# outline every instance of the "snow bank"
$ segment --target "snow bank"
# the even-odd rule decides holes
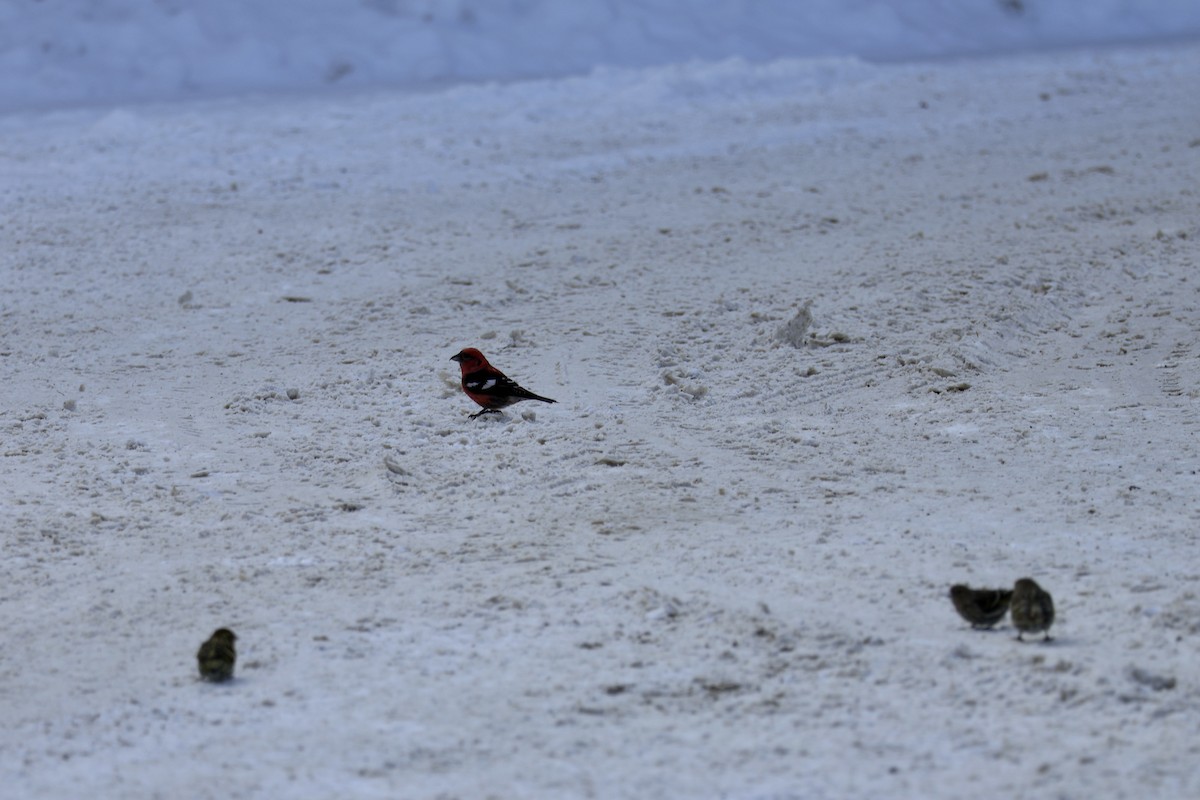
[[[124,0],[60,0],[40,3],[7,3],[0,7],[0,110],[66,104],[99,104],[278,90],[320,90],[388,86],[426,86],[468,81],[504,81],[585,73],[599,66],[637,67],[697,60],[856,57],[871,59],[923,58],[1200,34],[1200,5],[1186,0],[973,0],[950,3],[939,0],[729,0],[699,4],[682,0],[455,0],[331,2],[324,0],[174,0],[153,3]]]

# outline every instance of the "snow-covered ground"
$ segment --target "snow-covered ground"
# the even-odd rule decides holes
[[[938,57],[1200,35],[1200,3],[1191,0],[686,0],[259,0],[8,0],[0,5],[0,110],[61,104],[100,104],[276,90],[336,91],[387,86],[425,87],[463,81],[507,81],[582,74],[604,67],[637,67],[737,58],[759,63],[781,58],[856,57],[873,60]]]
[[[852,58],[692,61],[648,67],[606,66],[575,77],[452,86],[415,93],[367,89],[30,111],[65,100],[51,91],[0,120],[0,694],[0,795],[16,797],[523,798],[1187,797],[1200,795],[1200,598],[1197,594],[1200,166],[1200,43],[1159,43],[958,61],[874,64]],[[1012,625],[972,632],[945,597],[951,582],[1004,586],[1028,574],[1052,592],[1059,612],[1051,643],[1017,643]],[[559,400],[473,421],[450,355],[474,345],[526,387]],[[238,678],[218,687],[196,680],[195,648],[222,624],[239,634]],[[140,96],[117,80],[106,97]]]

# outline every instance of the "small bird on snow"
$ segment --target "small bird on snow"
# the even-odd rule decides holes
[[[1053,600],[1050,594],[1044,590],[1030,577],[1017,580],[1014,586],[1010,607],[1013,624],[1019,631],[1017,639],[1023,641],[1023,633],[1045,632],[1044,641],[1051,640],[1048,630],[1053,623],[1055,615]]]
[[[974,589],[962,584],[955,584],[950,589],[950,597],[959,615],[977,629],[989,629],[1000,621],[1008,611],[1013,591],[1000,589]]]
[[[203,679],[214,682],[221,682],[229,680],[232,676],[236,659],[236,654],[234,644],[236,637],[233,632],[225,628],[220,628],[214,632],[210,638],[201,645],[197,654],[198,665],[200,674]]]
[[[548,403],[555,403],[556,401],[533,393],[521,387],[490,364],[481,352],[474,348],[465,348],[450,359],[460,364],[462,389],[468,397],[482,407],[481,411],[469,416],[472,420],[487,413],[499,413],[500,409],[524,400],[535,400]]]

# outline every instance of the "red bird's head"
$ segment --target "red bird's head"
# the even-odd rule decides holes
[[[459,363],[464,375],[482,368],[490,366],[489,362],[479,350],[475,348],[465,348],[450,359]]]

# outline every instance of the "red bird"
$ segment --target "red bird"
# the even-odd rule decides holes
[[[470,416],[471,420],[488,413],[499,413],[499,409],[506,407],[523,400],[536,400],[548,403],[555,403],[556,401],[533,393],[521,387],[490,364],[481,352],[474,348],[467,348],[450,358],[460,364],[462,389],[467,396],[484,409]]]

